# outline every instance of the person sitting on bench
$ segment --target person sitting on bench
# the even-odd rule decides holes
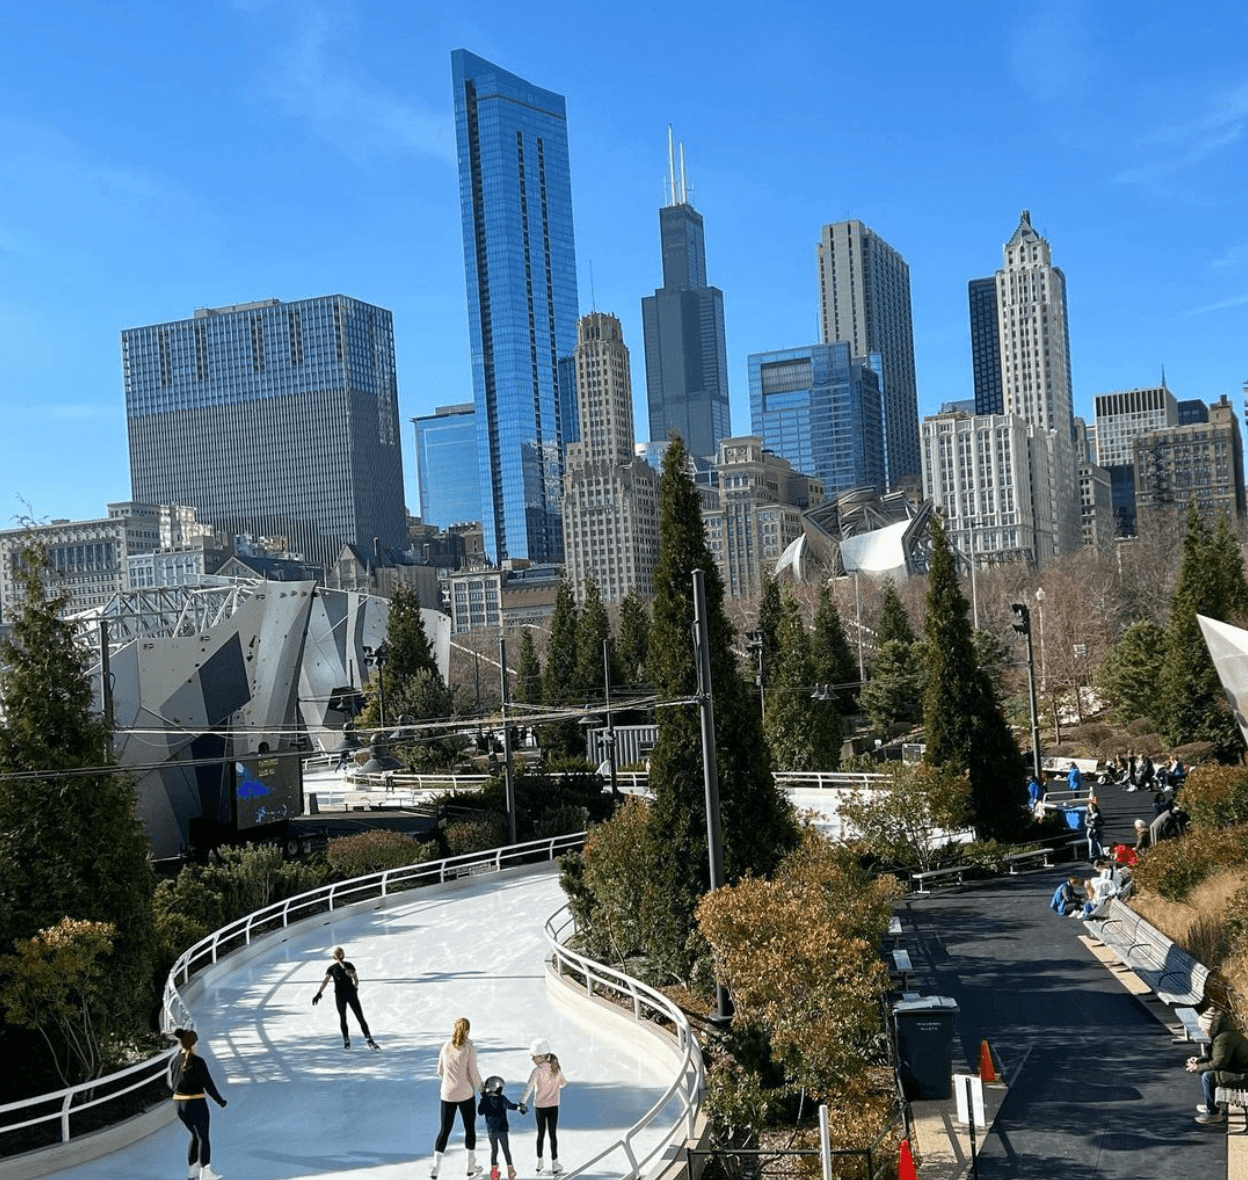
[[[1216,1105],[1215,1092],[1218,1086],[1242,1086],[1248,1078],[1248,1041],[1235,1027],[1228,1014],[1215,1008],[1211,1008],[1200,1014],[1198,1021],[1199,1026],[1210,1038],[1209,1056],[1205,1059],[1190,1057],[1186,1064],[1187,1072],[1200,1074],[1204,1100],[1195,1121],[1203,1125],[1219,1124],[1225,1122],[1225,1113]]]
[[[1099,870],[1096,877],[1088,881],[1086,887],[1088,898],[1081,909],[1070,916],[1082,920],[1098,916],[1107,908],[1110,901],[1118,895],[1118,886],[1114,879],[1112,871],[1106,861],[1098,860],[1094,866]]]

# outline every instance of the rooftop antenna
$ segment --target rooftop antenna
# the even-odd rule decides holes
[[[680,168],[680,204],[689,204],[685,170],[684,149],[683,142],[679,146]]]
[[[668,156],[669,170],[668,203],[674,205],[678,203],[676,199],[676,182],[673,135],[672,127],[669,122],[668,131]]]
[[[592,257],[589,260],[589,267],[591,287],[591,313],[596,312],[596,297],[594,283]]]
[[[1164,390],[1166,387],[1165,367],[1163,363],[1161,367],[1161,386]]]

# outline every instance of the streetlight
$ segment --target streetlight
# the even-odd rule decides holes
[[[375,648],[366,645],[363,649],[366,664],[371,668],[377,668],[377,682],[379,713],[379,727],[384,729],[386,725],[385,714],[384,689],[384,679],[382,671],[388,658],[389,651],[388,644],[384,641]]]
[[[604,693],[607,728],[607,733],[604,738],[610,769],[610,781],[613,804],[618,804],[620,797],[617,780],[616,754],[615,756],[616,739],[611,694],[612,689],[611,676],[611,651],[609,638],[603,639]]]
[[[1036,590],[1035,595],[1038,606],[1040,626],[1041,664],[1041,680],[1040,687],[1042,693],[1047,692],[1047,654],[1045,642],[1043,605],[1046,599],[1046,594],[1042,586]]]
[[[760,701],[760,715],[765,720],[764,650],[764,633],[760,630],[749,634],[747,638],[747,650],[757,655],[757,664],[756,683],[759,689]]]
[[[501,693],[500,706],[503,724],[505,800],[508,821],[509,843],[517,844],[517,825],[510,724],[508,715],[509,695],[505,637],[499,636],[499,656],[501,683]]]
[[[1015,617],[1014,630],[1024,635],[1027,641],[1027,660],[1033,763],[1033,770],[1037,783],[1041,782],[1041,763],[1040,742],[1034,667],[1034,658],[1029,610],[1026,604],[1017,602],[1010,605]]]

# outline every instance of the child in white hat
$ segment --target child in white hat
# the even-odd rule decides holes
[[[558,1160],[557,1130],[560,1098],[560,1091],[568,1083],[557,1057],[551,1051],[546,1039],[536,1038],[530,1046],[530,1055],[535,1065],[519,1101],[524,1105],[532,1094],[534,1098],[533,1106],[537,1125],[537,1174],[544,1171],[544,1145],[547,1132],[549,1132],[551,1156],[551,1172],[556,1175],[565,1171]]]

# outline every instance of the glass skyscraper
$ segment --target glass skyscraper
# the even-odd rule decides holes
[[[825,496],[830,499],[842,492],[861,487],[885,488],[884,420],[880,401],[879,356],[853,357],[849,343],[837,342],[749,355],[748,360],[752,433],[761,437],[766,449],[787,460],[797,472],[823,479]]]
[[[433,524],[445,529],[454,524],[481,521],[480,481],[475,461],[476,445],[476,415],[473,403],[435,408],[435,414],[414,418],[421,519],[426,524]]]
[[[452,52],[453,83],[483,530],[486,553],[493,562],[519,558],[541,563],[563,560],[561,505],[564,446],[576,438],[575,379],[571,359],[577,340],[578,299],[565,106],[562,96],[538,87],[463,49]]]
[[[227,532],[285,536],[289,547],[317,565],[330,566],[348,541],[371,550],[374,537],[393,549],[406,549],[405,511],[391,312],[341,295],[290,302],[275,300],[196,311],[194,318],[122,331],[122,343],[132,494],[138,502],[194,505],[201,520]]]
[[[672,159],[669,140],[671,203],[659,210],[663,286],[642,300],[650,440],[661,443],[673,431],[681,436],[692,456],[713,460],[720,440],[731,435],[723,303],[722,290],[707,284],[703,219],[688,200],[683,165],[683,147],[679,176]]]
[[[1004,413],[1004,394],[1002,382],[998,308],[996,277],[969,280],[968,295],[974,394],[974,412],[979,415]]]

